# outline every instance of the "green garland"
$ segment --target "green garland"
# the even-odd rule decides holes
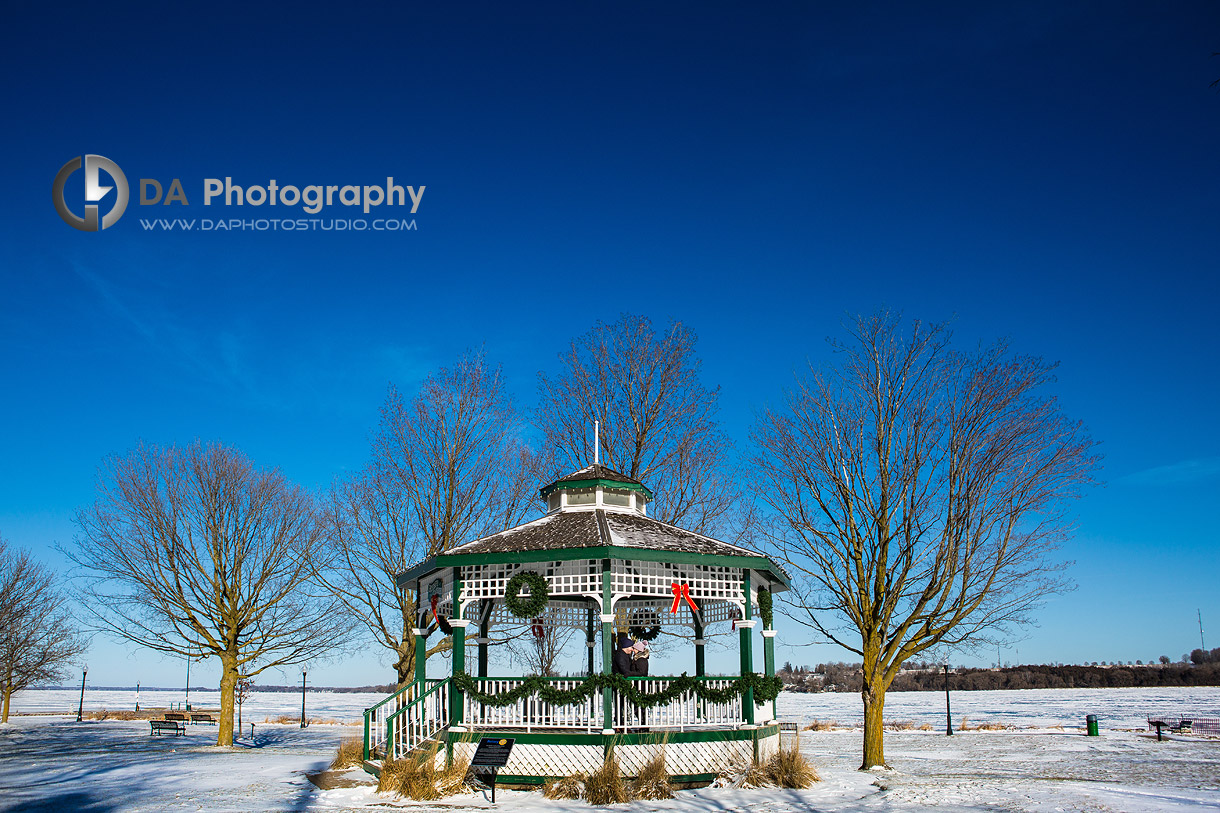
[[[463,672],[453,677],[455,687],[477,702],[494,707],[504,707],[536,694],[546,703],[559,706],[574,705],[582,702],[599,690],[609,688],[635,705],[646,709],[671,702],[684,693],[691,691],[701,700],[716,703],[729,702],[748,689],[752,689],[755,703],[775,700],[782,688],[782,680],[776,676],[766,677],[757,673],[747,673],[736,680],[733,685],[723,688],[715,688],[684,673],[671,681],[667,687],[657,692],[646,693],[638,690],[633,682],[618,674],[596,674],[586,677],[578,687],[567,690],[558,689],[552,682],[537,676],[527,678],[515,688],[500,694],[489,694],[479,691],[476,679]]]
[[[758,590],[758,607],[759,615],[764,624],[764,628],[771,629],[773,620],[773,600],[771,591],[765,587]]]
[[[533,618],[539,615],[545,608],[549,600],[548,585],[544,577],[531,571],[521,571],[510,578],[506,586],[505,599],[505,605],[513,615],[522,618]],[[520,599],[519,594],[524,587],[529,587],[530,595],[528,599]]]

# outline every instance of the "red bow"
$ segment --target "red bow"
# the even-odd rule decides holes
[[[435,620],[437,620],[438,613],[437,611],[439,596],[434,594],[431,598],[431,609]]]
[[[673,602],[669,612],[676,613],[683,599],[687,602],[695,616],[698,617],[698,611],[690,595],[689,584],[675,582],[671,584],[671,590],[674,596]]]

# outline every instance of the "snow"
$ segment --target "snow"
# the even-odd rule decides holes
[[[1072,810],[1170,811],[1220,808],[1220,740],[1180,737],[1160,742],[1143,730],[1147,714],[1220,715],[1220,688],[1200,689],[1068,690],[956,693],[952,696],[955,726],[964,714],[973,722],[999,722],[1019,728],[944,734],[943,693],[892,693],[887,699],[887,719],[931,724],[934,730],[887,731],[885,752],[892,769],[858,772],[862,734],[857,727],[802,733],[802,749],[826,780],[807,791],[710,789],[681,792],[675,800],[627,804],[629,812],[743,813],[751,808],[778,813],[885,811]],[[214,727],[191,727],[187,737],[150,737],[147,721],[76,722],[67,716],[19,716],[0,728],[0,811],[78,810],[89,811],[368,811],[399,807],[432,812],[445,808],[490,808],[486,793],[457,797],[441,803],[416,803],[377,795],[368,777],[358,770],[344,775],[359,785],[321,791],[305,775],[325,768],[342,738],[361,735],[354,725],[257,725],[257,742],[216,749]],[[783,695],[780,702],[783,720],[837,719],[843,725],[859,724],[859,696],[843,694]],[[310,717],[355,721],[378,696],[311,691],[306,700]],[[496,806],[512,813],[559,813],[585,804],[543,800],[540,794],[499,790]],[[29,691],[15,698],[15,707],[25,711],[73,711],[79,695],[70,691]],[[299,712],[300,695],[257,693],[246,706],[246,719]],[[86,692],[86,707],[126,708],[135,693]],[[1102,737],[1085,737],[1079,731],[1088,712],[1102,716]],[[191,691],[192,705],[216,707],[207,693]],[[153,692],[143,691],[141,705],[166,704]]]

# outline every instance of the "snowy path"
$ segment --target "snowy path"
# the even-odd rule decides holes
[[[1220,740],[1178,738],[1160,743],[1142,733],[1112,729],[1138,726],[1146,713],[1218,713],[1220,689],[960,693],[954,696],[954,718],[1054,728],[959,732],[950,738],[943,735],[943,694],[891,695],[887,718],[935,722],[933,731],[887,731],[885,753],[896,770],[877,774],[857,772],[861,743],[860,729],[804,732],[801,746],[826,781],[807,791],[705,789],[681,793],[676,800],[625,805],[631,813],[783,813],[901,811],[1061,810],[1126,811],[1220,810]],[[360,735],[356,726],[288,726],[257,724],[259,748],[216,749],[214,727],[192,727],[188,737],[150,737],[147,721],[76,722],[66,717],[17,717],[0,729],[0,811],[274,811],[369,811],[402,808],[431,811],[490,808],[484,796],[457,796],[443,803],[413,803],[377,796],[369,785],[322,791],[305,776],[327,766],[341,738]],[[854,725],[860,698],[849,695],[783,695],[781,709],[788,720],[833,719]],[[499,792],[497,807],[508,813],[556,813],[585,804],[544,801],[538,793]],[[365,699],[339,695],[309,699],[318,716],[350,717]],[[1103,715],[1103,737],[1086,738],[1077,729],[1085,712]],[[30,705],[63,703],[63,697],[30,698]],[[256,704],[258,714],[275,712],[273,704]],[[349,775],[367,783],[361,771]]]

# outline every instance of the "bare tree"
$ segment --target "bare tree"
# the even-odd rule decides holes
[[[1069,587],[1053,554],[1072,529],[1063,504],[1092,482],[1100,461],[1083,426],[1064,417],[1054,399],[1044,393],[1055,366],[1035,357],[1013,355],[1004,341],[969,353],[951,351],[946,328],[915,323],[905,332],[898,316],[881,313],[854,320],[849,344],[832,343],[842,360],[831,371],[812,371],[788,397],[785,409],[764,411],[754,429],[761,494],[778,518],[771,537],[776,551],[796,575],[789,614],[862,658],[865,725],[862,769],[884,765],[882,715],[886,690],[903,662],[935,646],[961,648],[1003,638],[1049,595]]]
[[[81,534],[69,556],[79,567],[85,583],[82,595],[97,627],[118,637],[161,652],[191,657],[214,656],[221,661],[219,745],[232,744],[235,684],[267,669],[334,655],[344,644],[350,625],[347,614],[332,598],[309,593],[311,560],[321,553],[324,534],[312,497],[274,470],[261,470],[234,448],[196,443],[189,446],[164,448],[141,446],[126,455],[109,458],[101,473],[98,502],[76,515]]]
[[[396,585],[395,576],[412,564],[475,537],[520,524],[532,510],[538,474],[534,455],[521,439],[521,420],[505,388],[500,371],[479,354],[464,355],[454,367],[441,370],[428,378],[408,403],[392,388],[385,404],[370,463],[359,476],[334,485],[329,499],[330,554],[317,576],[392,654],[399,684],[412,680],[415,658],[413,629],[418,623],[414,592]],[[428,654],[449,650],[449,638],[431,647]]]
[[[59,589],[53,572],[33,559],[28,552],[10,549],[4,540],[0,538],[0,694],[2,698],[0,722],[8,722],[11,697],[16,692],[34,685],[61,679],[70,663],[86,651],[89,642],[79,633],[65,594]]]
[[[731,444],[717,422],[719,388],[707,388],[700,382],[695,333],[678,321],[657,333],[648,317],[624,315],[612,325],[599,322],[560,356],[562,371],[553,378],[540,373],[539,423],[549,452],[554,455],[555,474],[585,467],[593,460],[592,426],[600,421],[601,460],[611,468],[647,484],[658,497],[652,507],[660,520],[710,534],[725,533],[739,516],[740,497],[731,463]]]
[[[531,625],[525,633],[511,636],[505,640],[509,652],[514,659],[525,664],[528,674],[535,674],[544,677],[555,677],[559,675],[557,667],[565,649],[579,631],[583,640],[583,632],[571,627],[555,626],[548,624],[541,624],[537,626]]]

